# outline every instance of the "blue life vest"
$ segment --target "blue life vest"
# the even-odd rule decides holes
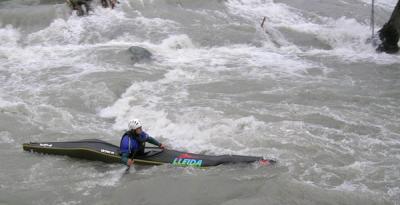
[[[133,134],[132,132],[127,132],[122,136],[120,144],[120,153],[126,153],[130,154],[143,148],[144,148],[144,145],[147,140],[149,135],[146,133],[142,131],[140,135]]]

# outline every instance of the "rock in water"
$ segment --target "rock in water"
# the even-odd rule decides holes
[[[381,52],[392,53],[397,53],[399,50],[398,44],[400,33],[400,0],[399,0],[390,18],[390,19],[378,32],[381,43],[378,47],[377,50]]]
[[[152,53],[146,49],[141,47],[135,46],[133,46],[129,48],[129,51],[132,55],[131,59],[136,63],[141,62],[147,61],[151,61],[152,59]]]

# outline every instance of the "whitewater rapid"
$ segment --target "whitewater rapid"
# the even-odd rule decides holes
[[[129,202],[140,204],[303,204],[400,204],[400,135],[399,96],[400,56],[376,53],[373,47],[366,43],[371,34],[369,26],[370,0],[349,0],[337,2],[322,2],[314,0],[279,0],[180,1],[158,0],[148,1],[124,0],[113,10],[102,8],[96,1],[92,15],[82,18],[70,13],[63,1],[27,0],[13,0],[0,2],[0,190],[0,203],[13,204],[125,204]],[[211,154],[245,154],[277,159],[280,163],[275,167],[219,167],[208,170],[184,169],[166,166],[145,168],[139,167],[128,176],[121,176],[125,167],[76,160],[68,158],[36,155],[22,151],[21,144],[30,141],[58,141],[97,138],[118,144],[129,119],[138,118],[142,120],[146,131],[172,149]],[[132,46],[140,46],[153,53],[153,61],[133,64],[128,50]],[[377,1],[376,27],[382,26],[389,16],[395,0]],[[260,28],[261,20],[266,17],[265,28]]]

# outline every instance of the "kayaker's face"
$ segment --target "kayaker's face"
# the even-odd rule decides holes
[[[135,128],[135,133],[139,135],[140,133],[141,135],[142,129],[141,127],[140,127],[136,129]]]

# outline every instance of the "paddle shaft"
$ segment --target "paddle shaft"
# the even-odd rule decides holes
[[[147,147],[144,149],[161,149],[163,148],[157,147]],[[131,166],[132,166],[133,162],[131,165],[127,165],[126,173],[127,172],[129,171]],[[134,161],[134,156],[136,155],[132,155],[131,159],[130,157],[129,159]]]

